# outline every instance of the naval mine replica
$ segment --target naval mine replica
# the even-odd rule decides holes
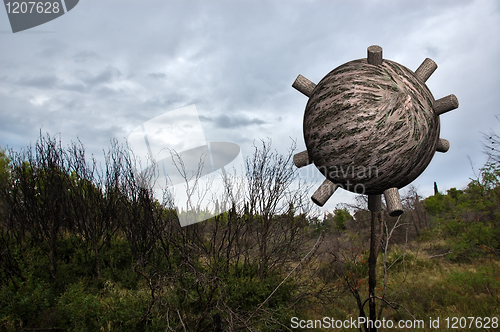
[[[350,61],[332,70],[317,85],[299,74],[292,86],[309,98],[305,110],[303,121],[303,133],[307,150],[294,155],[294,164],[300,168],[313,163],[326,178],[313,195],[312,200],[321,207],[339,187],[357,193],[368,195],[368,210],[375,212],[381,210],[381,195],[384,195],[389,215],[396,216],[402,214],[403,210],[398,190],[415,180],[428,166],[436,151],[447,152],[450,145],[447,140],[440,138],[440,115],[458,107],[458,99],[453,94],[436,100],[425,83],[438,66],[430,59],[425,59],[415,72],[393,61],[383,59],[381,46],[368,46],[367,58]]]

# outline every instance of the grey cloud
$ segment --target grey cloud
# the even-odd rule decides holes
[[[78,63],[86,63],[93,60],[98,60],[102,58],[96,53],[91,51],[79,51],[81,52],[77,52],[73,57],[73,60]]]
[[[106,68],[102,70],[97,74],[92,74],[88,72],[84,71],[79,73],[80,79],[85,83],[91,85],[96,85],[113,81],[118,78],[122,76],[122,73],[117,69],[111,66],[107,66]]]
[[[65,84],[60,84],[59,87],[63,90],[68,90],[78,92],[85,92],[87,91],[87,87],[84,84],[80,83],[63,83]]]
[[[426,48],[426,52],[428,53],[430,57],[435,58],[436,58],[440,55],[440,51],[439,47],[438,47],[434,45],[428,45]]]
[[[222,128],[237,128],[255,125],[259,125],[266,124],[266,122],[260,119],[256,118],[249,118],[245,116],[241,115],[232,115],[231,117],[224,114],[214,117],[200,116],[200,120],[202,121],[214,123],[215,127]]]
[[[156,73],[149,73],[148,76],[156,79],[163,79],[167,78],[167,75],[164,73],[158,72],[154,72]]]
[[[26,87],[31,87],[43,90],[44,89],[50,90],[57,89],[75,91],[79,92],[83,92],[87,89],[83,84],[78,82],[72,83],[67,83],[63,80],[59,78],[55,75],[49,74],[34,76],[25,76],[20,78],[15,81],[15,84]]]
[[[43,88],[50,89],[54,88],[60,84],[62,80],[58,79],[55,75],[49,74],[45,74],[47,75],[33,76],[26,76],[21,78],[17,80],[16,84],[27,86],[39,88]]]
[[[191,104],[195,104],[195,102],[190,101],[188,96],[178,93],[172,93],[170,94],[165,94],[157,96],[153,96],[149,98],[143,103],[143,107],[149,109],[153,109],[157,111],[159,110],[164,112],[173,110],[178,107],[174,107],[173,105],[180,105],[184,104],[187,105]]]
[[[63,54],[70,47],[65,40],[55,39],[58,37],[52,35],[43,42],[39,40],[40,50],[36,53],[38,57],[46,59],[57,58]]]

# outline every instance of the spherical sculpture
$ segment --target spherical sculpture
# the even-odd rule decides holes
[[[395,62],[382,59],[382,49],[378,46],[369,46],[367,58],[351,61],[340,66],[330,72],[316,85],[299,75],[293,86],[309,97],[304,116],[303,127],[307,150],[294,156],[296,166],[301,167],[313,162],[326,179],[312,198],[315,203],[322,206],[338,187],[357,193],[369,195],[369,209],[375,211],[380,209],[380,195],[384,194],[390,214],[394,216],[403,213],[398,190],[415,180],[427,167],[436,151],[446,152],[449,147],[448,141],[439,138],[440,126],[439,115],[458,107],[458,99],[453,95],[435,101],[425,82],[438,66],[431,60],[427,58],[415,72]]]

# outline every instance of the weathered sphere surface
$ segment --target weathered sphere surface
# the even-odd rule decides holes
[[[416,77],[412,71],[397,63],[385,59],[380,66],[369,65],[366,59],[359,59],[341,65],[325,76],[314,89],[307,104],[304,117],[304,137],[308,152],[317,167],[329,180],[350,191],[367,194],[381,194],[384,190],[395,187],[402,188],[411,182],[421,174],[430,162],[435,152],[439,137],[439,119],[432,107],[434,99],[426,85]]]

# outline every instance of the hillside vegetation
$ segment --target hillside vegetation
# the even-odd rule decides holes
[[[182,228],[169,198],[160,202],[147,185],[152,175],[135,173],[134,162],[126,151],[114,141],[105,156],[106,163],[100,167],[93,159],[87,159],[81,143],[63,149],[57,139],[42,136],[34,147],[18,152],[10,151],[0,154],[0,331],[257,331],[322,330],[305,327],[292,329],[292,317],[308,322],[331,316],[337,320],[356,319],[367,309],[370,215],[361,196],[358,205],[341,208],[323,216],[314,215],[305,185],[291,186],[299,180],[290,155],[280,155],[264,142],[247,161],[248,187],[244,196],[233,198],[230,210],[206,221]],[[449,190],[424,199],[411,187],[404,198],[405,214],[394,219],[383,213],[377,219],[378,248],[376,301],[378,318],[397,322],[401,320],[425,320],[425,330],[429,330],[429,319],[440,319],[440,330],[446,330],[445,318],[475,317],[490,318],[489,326],[467,325],[467,330],[497,330],[500,311],[500,169],[496,163],[484,165],[477,179],[472,180],[466,188]]]

